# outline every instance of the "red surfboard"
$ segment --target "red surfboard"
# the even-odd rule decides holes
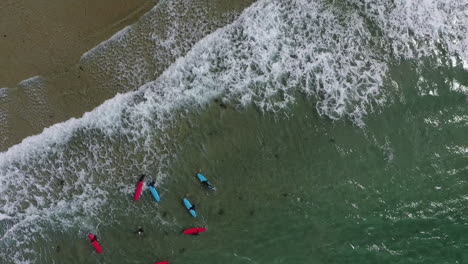
[[[141,194],[144,182],[143,182],[145,175],[143,175],[141,176],[136,188],[134,196],[134,201],[137,201],[139,198]]]
[[[190,234],[192,234],[202,232],[206,230],[206,228],[200,227],[193,227],[195,228],[190,228],[183,230],[183,233]]]
[[[90,240],[92,244],[98,253],[102,253],[102,249],[99,243],[95,238],[97,238],[92,233],[88,233],[88,237]]]
[[[161,261],[153,263],[154,264],[167,264],[170,262],[168,261]]]

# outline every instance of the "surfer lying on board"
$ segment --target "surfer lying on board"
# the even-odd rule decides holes
[[[203,180],[205,181],[201,181],[201,184],[207,188],[207,189],[212,190],[214,191],[215,189],[208,180]]]
[[[202,185],[203,186],[210,190],[215,190],[214,186],[211,183],[203,174],[199,173],[197,173],[196,176],[199,180]]]
[[[213,188],[209,182],[207,181],[209,180],[204,180],[206,181],[202,181],[201,184],[210,189],[212,189]]]

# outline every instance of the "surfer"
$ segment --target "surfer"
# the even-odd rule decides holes
[[[201,181],[201,184],[210,189],[212,189],[212,187],[210,183],[209,184],[208,180],[203,180],[205,181]]]
[[[157,202],[161,201],[160,200],[160,197],[155,187],[155,181],[149,181],[147,182],[147,186],[148,186],[150,190],[152,195],[156,201]]]
[[[210,190],[215,190],[215,188],[213,186],[203,174],[199,173],[196,174],[198,175],[196,175],[200,181],[200,182],[202,185],[203,186]]]
[[[193,217],[197,217],[197,214],[195,210],[196,206],[190,202],[187,198],[183,198],[183,203],[185,207],[188,211]]]
[[[99,242],[97,241],[97,237],[95,234],[94,236],[91,240],[91,242],[95,242],[93,241]]]
[[[210,190],[214,190],[214,188],[211,184],[207,179],[205,179],[201,181],[201,184],[205,187]]]

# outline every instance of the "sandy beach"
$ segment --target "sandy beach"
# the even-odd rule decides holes
[[[12,87],[22,80],[38,75],[42,75],[52,72],[61,71],[78,60],[82,53],[108,38],[125,25],[132,23],[155,4],[155,1],[141,0],[112,0],[94,1],[88,0],[72,1],[54,0],[46,1],[24,0],[4,0],[0,6],[0,57],[2,62],[0,66],[0,87]]]
[[[243,9],[251,4],[253,0],[226,1],[222,0],[165,2],[155,11],[157,20],[149,22],[141,17],[159,2],[135,0],[129,1],[106,1],[94,2],[87,0],[76,2],[55,0],[46,6],[30,1],[16,2],[9,0],[1,6],[0,17],[0,31],[3,36],[0,42],[0,57],[5,58],[0,66],[0,87],[8,87],[2,92],[8,96],[0,96],[0,151],[4,151],[16,144],[26,137],[39,133],[45,128],[73,117],[79,117],[119,93],[130,91],[155,78],[167,68],[177,57],[182,56],[200,39],[207,34],[233,20]],[[118,44],[95,51],[95,47],[107,40],[127,26],[133,24],[135,33],[122,45]],[[148,46],[144,41],[159,42],[151,38],[156,34],[165,35],[171,38],[173,34],[177,40],[186,43],[176,52],[163,46],[165,42]],[[132,61],[145,60],[145,66],[137,65]],[[133,72],[135,68],[146,68],[145,72]],[[179,20],[175,29],[170,23],[175,19]],[[127,73],[133,80],[122,80]],[[135,50],[135,54],[126,55]],[[134,45],[134,49],[126,47]],[[158,56],[154,56],[155,48]],[[195,27],[189,26],[196,23]]]
[[[77,111],[64,111],[61,101],[55,98],[81,90],[83,86],[82,82],[70,82],[68,73],[77,63],[83,53],[110,37],[126,25],[134,23],[139,17],[153,7],[158,1],[133,0],[127,1],[120,0],[116,1],[107,0],[101,1],[82,0],[78,1],[65,1],[57,0],[45,1],[23,0],[19,1],[7,0],[0,3],[0,71],[0,87],[2,91],[0,98],[0,152],[5,150],[28,136],[39,133],[42,129],[53,124],[83,113],[82,108]]]

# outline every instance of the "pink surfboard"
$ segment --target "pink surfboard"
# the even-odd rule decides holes
[[[88,237],[90,240],[93,246],[96,250],[98,253],[102,253],[102,249],[99,243],[95,238],[97,238],[92,233],[88,233]]]
[[[183,233],[190,234],[192,234],[202,232],[206,230],[206,228],[200,227],[193,227],[195,228],[190,228],[183,230]]]
[[[145,175],[142,175],[140,178],[135,191],[134,197],[134,201],[137,201],[140,197],[142,190],[144,182],[143,182]]]

